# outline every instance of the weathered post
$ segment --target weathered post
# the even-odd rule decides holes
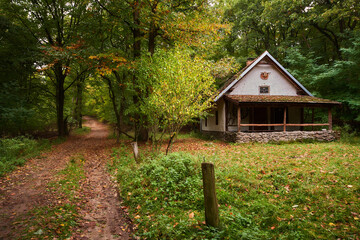
[[[139,155],[137,142],[132,142],[131,144],[133,149],[134,157],[136,163],[139,163]]]
[[[201,165],[202,169],[203,181],[205,212],[205,216],[206,224],[214,227],[218,227],[219,225],[219,215],[218,204],[216,196],[215,187],[215,182],[214,165],[211,163],[202,163]]]

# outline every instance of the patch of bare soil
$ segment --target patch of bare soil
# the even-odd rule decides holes
[[[52,151],[43,154],[39,157],[30,160],[22,167],[8,175],[0,180],[0,239],[11,239],[15,238],[18,231],[13,223],[15,219],[26,215],[27,212],[36,207],[49,205],[56,200],[56,196],[52,196],[47,190],[47,186],[49,182],[53,181],[57,172],[65,167],[71,156],[78,154],[83,155],[85,160],[85,165],[84,165],[86,178],[82,186],[79,194],[82,199],[83,205],[80,210],[80,216],[81,216],[79,229],[75,231],[71,239],[128,239],[131,232],[131,223],[121,209],[121,204],[118,197],[116,187],[106,170],[106,163],[112,148],[116,146],[114,140],[107,139],[108,133],[108,129],[106,125],[101,123],[90,117],[84,117],[86,121],[84,125],[91,128],[91,132],[83,136],[70,136],[67,141],[53,147]]]

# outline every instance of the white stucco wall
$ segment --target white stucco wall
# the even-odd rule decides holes
[[[213,111],[210,112],[211,116],[210,115],[207,119],[207,126],[205,126],[205,120],[204,118],[201,122],[201,129],[205,131],[225,131],[225,106],[224,101],[225,100],[221,99],[217,102],[216,107]],[[218,125],[216,125],[216,121],[215,112],[218,111]]]
[[[285,78],[273,65],[269,64],[263,64],[259,63],[245,76],[234,86],[234,90],[228,94],[233,95],[260,95],[259,90],[260,86],[270,86],[270,93],[267,95],[280,95],[295,96],[297,95],[297,91],[296,87]],[[270,72],[269,76],[267,80],[263,80],[260,76],[261,72]]]

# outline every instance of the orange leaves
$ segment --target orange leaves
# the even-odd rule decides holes
[[[84,46],[84,42],[82,40],[78,40],[78,42],[70,44],[70,45],[65,48],[71,50],[79,49]]]
[[[93,60],[95,68],[100,75],[109,75],[109,74],[123,66],[128,66],[126,67],[131,68],[132,63],[127,61],[128,60],[123,57],[119,56],[113,53],[107,53],[109,54],[105,54],[93,55],[88,58],[91,60]]]

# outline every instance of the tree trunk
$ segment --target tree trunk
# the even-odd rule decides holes
[[[169,150],[173,140],[176,135],[176,133],[173,133],[170,137],[166,150],[166,155],[168,155]]]
[[[133,15],[134,25],[135,25],[132,30],[134,43],[133,44],[133,54],[134,60],[135,60],[141,56],[141,40],[142,34],[140,28],[140,8],[139,3],[140,2],[136,1],[133,4]],[[135,141],[147,141],[148,139],[148,133],[147,129],[142,126],[139,125],[139,124],[141,116],[138,114],[136,114],[135,119],[139,120],[135,125]],[[139,96],[135,96],[134,97],[134,102],[136,105],[139,101]],[[136,77],[137,76],[133,75],[133,81],[135,84],[136,80]],[[138,95],[141,93],[140,92],[137,88],[137,93]]]
[[[142,126],[140,126],[138,137],[138,139],[136,140],[140,141],[144,141],[144,142],[148,141],[149,138],[148,129]]]
[[[148,51],[149,51],[151,55],[153,55],[155,50],[155,41],[157,34],[157,29],[156,29],[154,24],[153,21],[150,25],[150,29],[148,43]]]
[[[57,63],[54,67],[54,71],[56,79],[56,102],[57,120],[58,136],[61,137],[68,135],[65,133],[67,132],[66,127],[66,123],[64,120],[64,110],[65,92],[64,88],[65,76],[62,72],[62,67],[61,63]]]
[[[77,122],[78,128],[82,128],[82,107],[83,91],[83,87],[84,77],[81,77],[77,83],[76,86],[76,97],[75,106],[74,117],[76,121]]]
[[[140,21],[140,15],[139,2],[137,1],[136,0],[133,4],[134,8],[133,9],[133,18],[135,26],[134,27],[132,31],[133,35],[134,42],[133,45],[133,53],[134,59],[135,59],[141,56],[141,40]]]
[[[117,142],[118,144],[120,139],[119,139],[121,131],[121,117],[119,112],[117,103],[116,102],[116,98],[112,83],[110,78],[103,76],[103,78],[107,80],[107,82],[109,90],[109,96],[112,102],[113,108],[115,114],[116,120],[115,129],[116,127],[116,134]]]

